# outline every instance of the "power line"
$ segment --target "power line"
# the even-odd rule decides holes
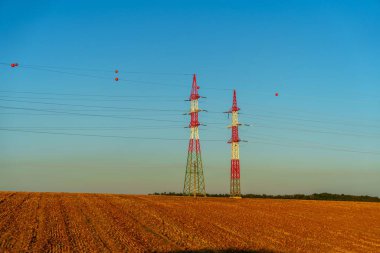
[[[243,115],[249,115],[246,117],[253,118],[262,118],[277,119],[275,120],[280,119],[291,121],[298,121],[309,122],[329,124],[338,124],[348,126],[371,127],[374,128],[380,128],[380,125],[370,125],[356,124],[351,122],[328,120],[317,120],[305,118],[289,117],[280,116],[276,116],[257,114],[243,113]]]
[[[287,138],[282,136],[278,136],[268,135],[258,134],[258,136],[247,136],[247,137],[255,139],[255,140],[258,139],[273,141],[283,140],[290,141],[291,143],[288,142],[288,144],[293,144],[292,142],[295,142],[295,145],[301,144],[312,145],[316,147],[320,147],[324,148],[326,147],[331,148],[344,149],[348,149],[345,146],[333,145],[318,143],[310,141],[303,140],[291,138]]]
[[[181,122],[183,121],[178,121],[158,119],[149,119],[145,118],[133,117],[126,115],[115,115],[93,114],[74,112],[55,110],[51,110],[31,108],[19,107],[13,107],[1,106],[1,108],[8,109],[39,111],[53,113],[85,116],[109,117],[114,118],[123,118],[141,120],[161,121],[176,122]],[[58,105],[86,107],[99,108],[119,109],[128,110],[136,110],[157,111],[161,111],[165,112],[170,111],[180,111],[182,110],[162,109],[143,108],[127,107],[113,107],[99,106],[71,104],[55,103],[44,102],[28,101],[12,100],[0,99],[4,101],[21,102],[34,103],[39,104]],[[380,136],[374,135],[359,134],[357,133],[326,130],[302,129],[298,128],[276,127],[265,125],[254,125],[257,127],[281,129],[296,131],[311,132],[327,134],[331,134],[351,136],[379,138]],[[207,125],[221,125],[225,123],[213,122],[208,122]]]
[[[149,129],[168,129],[166,128],[175,129],[184,129],[184,126],[164,125],[155,126],[147,125],[138,125],[136,126],[114,126],[110,127],[104,126],[82,126],[84,127],[78,126],[0,126],[0,128],[13,129],[19,129],[23,130],[27,129],[38,130],[90,130],[99,131],[97,130],[105,131],[124,130],[128,129],[128,131],[132,130]]]
[[[68,116],[68,115],[52,112],[46,113],[42,113],[14,112],[10,111],[12,112],[0,112],[0,115],[15,115],[36,116]],[[121,112],[120,113],[122,114],[118,114],[116,110],[117,115],[113,113],[116,111],[110,111],[111,112],[112,112],[111,116],[120,116],[120,117],[124,116],[126,117],[139,116],[143,115],[145,117],[149,116],[155,112],[151,112],[147,111],[144,114],[135,112],[137,113],[129,114],[131,113],[125,114]],[[99,110],[93,109],[73,109],[65,110],[57,109],[57,112],[82,112],[87,113],[99,112]],[[177,117],[183,116],[183,115],[176,113],[169,113],[165,112],[164,116],[179,116]],[[11,109],[3,109],[6,110],[13,110]],[[109,111],[105,111],[108,112],[110,112]],[[104,114],[107,115],[109,114]]]
[[[23,110],[36,111],[48,112],[55,113],[59,113],[71,115],[86,116],[105,117],[109,118],[126,119],[142,120],[153,121],[172,122],[181,122],[182,124],[182,121],[173,120],[161,119],[143,118],[114,115],[93,114],[78,113],[62,111],[49,110],[32,108],[22,107],[16,107],[4,106],[0,106],[0,108],[7,109]]]
[[[319,126],[313,126],[317,128],[315,129],[304,129],[288,127],[281,125],[280,127],[278,124],[274,126],[265,124],[266,123],[272,123],[270,122],[264,122],[264,125],[263,123],[259,121],[254,121],[256,122],[255,123],[251,125],[255,126],[253,127],[278,129],[295,131],[306,132],[312,132],[326,134],[342,135],[347,136],[367,137],[372,138],[380,138],[380,135],[376,135],[361,132],[361,133],[354,132],[350,131],[351,132],[337,130],[333,129],[325,129],[327,128],[320,129]],[[257,116],[255,113],[256,117],[249,117],[248,115],[248,118],[255,118],[259,119],[262,118],[266,119],[267,118],[272,119],[269,115],[268,117],[261,116]],[[303,125],[299,123],[292,123],[293,126],[310,127],[309,125]],[[370,126],[368,125],[355,125],[353,126],[370,127],[377,127],[374,125]],[[344,126],[350,126],[350,124],[346,123],[348,124],[344,124]],[[292,122],[297,121],[295,118]],[[210,123],[213,124],[220,124],[218,123]],[[274,119],[278,119],[275,117],[272,118]],[[285,119],[281,119],[279,120],[283,120]],[[310,120],[306,120],[304,121],[308,121]],[[321,122],[319,123],[323,123],[325,122]],[[243,114],[246,115],[248,114]]]
[[[137,139],[142,140],[140,139],[153,140],[158,140],[179,141],[188,141],[188,139],[176,138],[171,138],[151,137],[147,137],[127,136],[123,136],[107,135],[87,134],[70,133],[64,132],[54,132],[44,131],[24,130],[18,130],[14,129],[0,128],[0,131],[20,132],[29,133],[45,134],[56,135],[78,136],[91,137],[113,138],[128,139]],[[205,141],[214,142],[225,142],[225,140],[209,139]]]
[[[5,93],[13,93],[32,94],[45,95],[64,96],[72,96],[83,97],[81,96],[88,97],[103,97],[122,98],[155,98],[164,97],[161,95],[155,95],[157,96],[151,95],[132,95],[134,96],[128,95],[107,95],[101,94],[103,95],[97,94],[92,94],[64,93],[54,93],[44,92],[24,91],[16,91],[4,90],[0,90],[0,92]],[[177,96],[169,96],[171,97],[179,97]],[[168,96],[165,96],[165,98],[168,97]],[[184,100],[180,100],[178,101],[182,101]]]
[[[166,100],[164,101],[172,101],[181,102],[185,100],[178,99],[174,100],[172,99],[168,99],[164,97],[155,97],[151,96],[142,97],[138,96],[134,97],[125,97],[122,99],[110,99],[92,98],[84,97],[86,98],[80,97],[45,97],[25,96],[10,96],[2,95],[0,94],[1,99],[2,98],[23,99],[46,100],[69,100],[92,101],[99,102],[97,101],[106,102],[116,102],[129,101],[127,102],[134,101],[141,101],[141,99],[148,99],[155,98],[153,99],[161,98]]]
[[[268,128],[284,130],[288,130],[300,132],[309,132],[327,134],[341,135],[348,136],[366,137],[371,138],[379,138],[380,136],[376,135],[366,135],[354,133],[342,132],[327,131],[319,130],[315,130],[295,128],[281,127],[276,127],[265,125],[255,125],[255,127],[264,128]]]
[[[112,80],[115,78],[113,77],[109,77],[94,75],[87,74],[81,73],[77,73],[65,71],[51,69],[35,67],[27,66],[23,65],[19,65],[18,67],[23,68],[36,70],[45,71],[56,73],[71,75],[77,76],[88,77],[98,79],[108,80]],[[183,85],[168,84],[166,83],[148,81],[134,80],[121,78],[117,78],[118,81],[122,81],[132,83],[145,84],[159,86],[172,87],[174,86],[183,88],[187,88],[187,86]],[[203,89],[212,90],[221,90],[226,91],[232,89],[224,88],[207,87]]]
[[[86,134],[71,133],[63,132],[54,132],[44,131],[26,130],[14,129],[4,128],[0,127],[0,131],[18,132],[31,133],[43,134],[56,135],[77,136],[90,137],[113,138],[126,139],[138,139],[157,140],[180,141],[187,141],[187,139],[179,138],[172,138],[150,137],[124,136],[108,135]],[[287,147],[300,148],[305,148],[318,149],[336,151],[354,153],[359,153],[375,155],[380,155],[380,153],[376,152],[368,151],[362,151],[349,149],[335,148],[319,146],[310,146],[304,145],[300,146],[294,145],[289,145],[281,143],[271,142],[271,140],[267,141],[256,141],[256,140],[252,143],[257,143],[271,145]],[[207,139],[203,141],[212,142],[225,142],[225,140],[211,139]]]
[[[23,68],[64,74],[80,76],[102,79],[112,80],[114,77],[108,77],[104,76],[92,75],[84,73],[72,72],[64,71],[67,70],[81,71],[92,72],[115,73],[115,70],[85,68],[73,67],[65,67],[42,65],[22,64],[17,66],[20,68]],[[186,73],[160,72],[140,71],[121,71],[120,73],[118,69],[117,74],[121,73],[132,74],[158,75],[173,75],[190,76],[194,74]],[[119,78],[118,81],[125,81],[135,83],[152,84],[172,87],[177,85],[174,84],[169,84],[157,82],[145,81],[125,79]],[[284,92],[284,96],[296,97],[301,98],[308,98],[312,97],[313,99],[317,98],[315,96],[305,95],[300,96],[298,95],[294,95],[288,92]],[[203,89],[210,90],[216,90],[231,91],[231,88],[225,88],[207,87]],[[318,99],[331,100],[342,100],[342,97],[323,97],[319,96]],[[363,100],[354,100],[350,99],[349,102],[366,102],[364,103],[373,102],[367,99]],[[273,91],[268,92],[262,91],[254,91],[257,93],[264,93],[269,94]],[[7,65],[8,67],[9,63],[0,63],[2,65]],[[179,87],[185,87],[183,84]],[[376,99],[378,96],[373,97]]]
[[[98,72],[115,73],[116,69],[112,70],[108,69],[90,68],[86,68],[58,66],[44,65],[40,65],[22,64],[21,67],[28,67],[46,69],[59,69],[74,70],[81,71]],[[189,73],[184,73],[164,72],[157,72],[137,71],[126,71],[121,68],[118,68],[117,71],[120,72],[130,74],[138,74],[159,75],[179,75],[188,76],[194,75]],[[0,63],[2,65],[10,65],[7,63]]]
[[[0,100],[5,101],[28,103],[41,104],[53,105],[66,106],[83,107],[92,108],[115,109],[120,110],[133,110],[152,111],[156,111],[167,112],[171,111],[176,112],[182,112],[182,110],[166,109],[143,108],[129,107],[100,106],[88,105],[76,104],[56,103],[48,102],[32,101],[22,100],[4,99],[0,98]],[[243,113],[243,115],[248,115],[245,117],[252,118],[265,118],[277,120],[297,121],[310,122],[320,123],[327,124],[337,124],[346,126],[363,127],[371,127],[376,128],[380,127],[380,126],[372,125],[351,124],[348,122],[330,121],[326,121],[309,119],[305,119],[294,117],[273,116],[257,114]],[[209,113],[216,114],[221,114],[221,112],[209,111]]]
[[[168,96],[162,97],[164,96],[146,96],[142,95],[134,96],[119,96],[121,95],[116,96],[108,95],[88,94],[66,93],[56,93],[40,92],[22,91],[18,91],[0,90],[0,92],[5,93],[35,94],[42,95],[65,96],[74,96],[83,97],[81,96],[90,97],[100,97],[123,98],[163,98],[167,101],[184,101],[182,100],[171,100],[167,99]],[[319,120],[303,118],[298,118],[290,117],[292,118],[281,116],[277,116],[254,114],[246,113],[241,113],[241,114],[258,117],[277,119],[293,120],[306,121],[320,123],[334,124],[338,124],[363,127],[372,127],[376,128],[380,127],[380,125],[372,125],[346,121],[337,121],[336,119],[332,120]],[[278,113],[268,109],[264,109],[259,105],[255,105],[256,107],[268,112],[271,114],[278,114]],[[33,97],[9,97],[12,98],[17,98],[38,99]],[[303,113],[309,114],[313,112],[298,110],[294,110]],[[58,98],[43,97],[45,98],[37,98],[40,99],[56,99]],[[106,101],[117,101],[119,100],[103,100]],[[99,99],[93,101],[104,101]],[[217,112],[209,112],[210,113],[219,113]],[[2,95],[2,97],[7,97],[5,96]],[[83,100],[83,98],[80,99]],[[59,98],[60,99],[64,98]],[[120,100],[121,101],[125,100]]]
[[[89,105],[75,104],[58,103],[48,102],[32,101],[22,100],[2,99],[0,98],[1,101],[6,101],[22,103],[30,103],[37,104],[54,105],[65,106],[84,107],[97,108],[110,109],[129,110],[158,111],[170,112],[171,111],[181,112],[184,110],[166,109],[144,108],[128,107],[124,107],[104,106]]]
[[[276,125],[276,126],[271,125],[263,124],[259,122],[252,124],[248,124],[254,127],[265,129],[267,128],[272,129],[287,130],[299,132],[308,132],[325,134],[329,134],[347,136],[365,137],[370,138],[380,138],[380,135],[365,134],[361,133],[342,131],[335,131],[331,129],[314,129],[296,128],[280,126]],[[214,122],[209,122],[211,123],[207,123],[207,125],[224,125],[224,123]],[[293,125],[300,126],[305,126],[298,123],[297,124],[293,124]],[[221,127],[219,128],[223,128],[225,127]]]
[[[290,148],[288,147],[299,148],[307,148],[316,149],[327,150],[344,152],[357,153],[367,154],[376,155],[380,155],[380,153],[376,152],[368,151],[363,151],[347,149],[332,148],[326,147],[321,147],[302,145],[304,146],[289,145],[281,143],[270,142],[266,141],[254,141],[254,143],[266,144],[271,145],[280,146]]]
[[[94,114],[79,113],[73,112],[62,111],[50,110],[33,108],[21,107],[0,106],[0,108],[7,109],[22,110],[35,111],[39,111],[53,113],[63,114],[81,116],[85,116],[104,117],[109,118],[124,119],[128,119],[139,120],[148,121],[167,122],[175,122],[184,123],[183,121],[177,120],[162,119],[148,118],[133,117],[127,116],[112,115]],[[218,123],[210,123],[211,124],[220,124]],[[207,122],[206,125],[209,124]]]

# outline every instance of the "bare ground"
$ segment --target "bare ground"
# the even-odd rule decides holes
[[[380,203],[320,201],[294,200],[250,199],[209,198],[200,198],[164,196],[93,194],[0,192],[0,252],[173,252],[235,252],[239,250],[243,252],[380,252]]]

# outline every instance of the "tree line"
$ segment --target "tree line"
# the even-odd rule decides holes
[[[241,197],[244,198],[253,198],[276,199],[289,199],[310,200],[317,200],[340,201],[348,201],[371,202],[380,202],[380,198],[366,195],[357,196],[353,195],[340,194],[322,193],[315,193],[308,195],[302,194],[280,195],[255,194],[242,194]],[[171,192],[164,192],[160,193],[156,192],[149,195],[156,195],[179,196],[185,196],[181,193]],[[229,197],[229,194],[207,194],[206,197]]]

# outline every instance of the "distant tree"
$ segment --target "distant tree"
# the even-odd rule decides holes
[[[279,199],[293,199],[314,200],[318,200],[341,201],[349,201],[372,202],[380,202],[380,197],[374,197],[366,195],[364,196],[358,196],[341,194],[321,193],[314,193],[310,195],[299,194],[287,195],[273,195],[261,194],[263,195],[255,194],[243,194],[242,197],[245,198],[256,198]],[[183,193],[169,192],[164,192],[162,193],[154,192],[153,195],[181,196],[183,196]],[[207,194],[208,197],[229,197],[229,194],[225,193],[220,194]]]

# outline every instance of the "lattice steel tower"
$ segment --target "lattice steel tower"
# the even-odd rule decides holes
[[[228,143],[231,143],[231,159],[230,192],[230,197],[241,197],[240,182],[240,167],[239,148],[239,144],[240,140],[238,132],[239,125],[242,125],[238,121],[238,111],[241,109],[237,106],[236,91],[234,89],[233,97],[233,101],[232,108],[227,112],[232,114],[232,124],[228,127],[232,129],[232,136]]]
[[[201,88],[197,85],[196,76],[194,73],[193,77],[193,81],[189,100],[191,105],[189,114],[190,116],[190,122],[189,126],[190,130],[190,138],[189,142],[187,162],[185,178],[184,183],[183,194],[185,195],[202,196],[206,196],[203,168],[200,145],[199,136],[199,130],[198,128],[200,124],[198,120],[198,113],[201,111],[198,106],[198,101],[201,97],[198,93],[198,89]]]

